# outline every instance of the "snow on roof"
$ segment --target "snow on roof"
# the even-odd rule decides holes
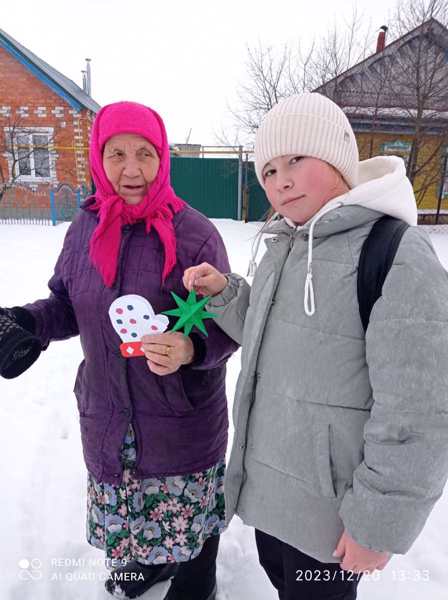
[[[383,116],[407,118],[417,118],[417,110],[412,108],[389,107],[389,108],[378,107],[344,106],[343,111],[348,114],[352,114],[370,116],[376,115],[379,116]],[[436,119],[443,120],[448,119],[448,111],[424,110],[422,116],[425,119],[430,119],[434,120]]]

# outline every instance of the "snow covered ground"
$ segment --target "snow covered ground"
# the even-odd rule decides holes
[[[101,561],[102,553],[90,547],[85,540],[85,493],[86,473],[82,460],[76,404],[72,390],[77,366],[81,359],[81,350],[78,339],[52,344],[31,369],[15,381],[0,380],[0,469],[2,480],[0,531],[0,600],[106,600],[111,597],[104,591],[102,582],[108,574]],[[407,555],[395,555],[384,571],[361,581],[358,597],[363,600],[391,599],[398,600],[446,600],[448,592],[448,487],[432,513],[421,535]],[[33,225],[0,225],[0,306],[19,305],[47,295],[47,284],[68,225],[53,227]],[[218,600],[275,600],[276,594],[258,563],[252,530],[236,518],[222,538],[218,569],[219,591]],[[216,220],[227,246],[233,270],[245,275],[253,236],[260,225],[253,223],[245,224],[228,220]],[[441,234],[431,233],[434,244],[444,266],[448,269],[448,231]],[[241,356],[237,353],[230,361],[228,371],[228,394],[231,405]],[[163,597],[167,584],[160,584],[143,596],[144,600],[155,600]]]

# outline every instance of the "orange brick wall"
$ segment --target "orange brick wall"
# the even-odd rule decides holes
[[[14,206],[15,209],[19,211],[19,214],[24,214],[23,211],[34,209],[50,209],[50,198],[48,186],[39,186],[37,190],[35,191],[23,186],[16,186],[12,189],[7,190],[1,201],[3,206],[6,207]]]
[[[5,137],[4,128],[14,123],[23,127],[53,127],[56,159],[56,181],[51,184],[68,183],[76,188],[82,184],[90,186],[87,158],[88,137],[93,114],[85,108],[78,113],[69,103],[50,88],[0,46],[0,162],[5,173],[9,171],[5,155]],[[33,184],[33,188],[38,191],[49,186],[47,184],[37,185]],[[29,186],[29,184],[20,184],[20,188]]]

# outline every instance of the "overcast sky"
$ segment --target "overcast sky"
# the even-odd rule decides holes
[[[244,79],[247,47],[262,43],[280,47],[285,42],[296,43],[299,39],[305,46],[326,33],[334,21],[350,18],[354,0],[189,0],[40,0],[2,0],[1,28],[51,65],[81,85],[81,71],[86,57],[92,58],[92,96],[101,105],[123,99],[139,101],[153,107],[160,112],[166,123],[170,142],[184,142],[191,128],[190,142],[206,145],[217,144],[215,133],[229,126],[228,104],[235,105],[237,84]],[[395,0],[357,0],[356,5],[375,30],[387,23]],[[376,50],[373,39],[372,53]]]

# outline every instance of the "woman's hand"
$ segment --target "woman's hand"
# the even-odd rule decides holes
[[[344,557],[339,566],[345,570],[349,570],[355,573],[372,572],[377,569],[382,570],[390,559],[392,555],[388,552],[380,552],[369,549],[359,544],[345,530],[340,538],[333,556]]]
[[[227,286],[227,278],[215,268],[209,264],[205,262],[197,266],[191,267],[185,270],[183,277],[183,283],[186,289],[190,292],[193,288],[198,294],[205,296],[214,296],[218,294]]]
[[[170,332],[156,335],[143,336],[141,340],[144,353],[146,357],[149,370],[156,374],[161,376],[171,374],[177,371],[182,365],[191,363],[194,358],[194,347],[190,338],[179,332]]]

